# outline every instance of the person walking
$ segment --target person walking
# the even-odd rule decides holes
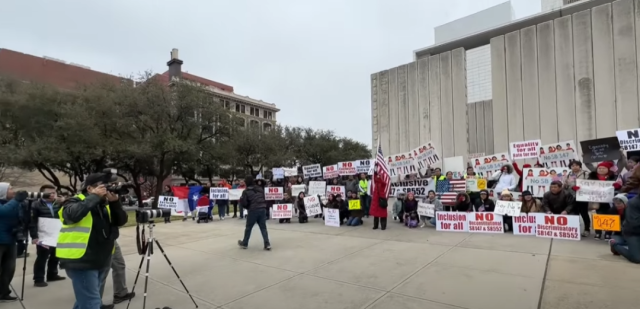
[[[238,246],[243,249],[247,249],[253,226],[257,223],[260,229],[263,238],[265,250],[271,250],[271,245],[268,236],[266,223],[267,219],[267,204],[265,198],[264,188],[254,183],[254,180],[252,176],[247,176],[244,182],[246,187],[241,196],[239,202],[241,209],[247,209],[247,217],[245,231],[243,240],[238,240]]]

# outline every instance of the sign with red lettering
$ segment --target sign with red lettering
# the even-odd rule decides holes
[[[468,217],[474,214],[469,213],[465,213],[443,212],[436,212],[436,230],[439,231],[465,232],[469,232]]]
[[[265,189],[265,200],[281,200],[283,199],[284,189],[281,187],[268,187],[266,188]]]
[[[530,141],[516,142],[510,143],[510,151],[512,160],[532,158],[537,158],[539,155],[539,149],[541,145],[541,140],[528,140]]]
[[[529,214],[520,214],[522,215],[512,217],[513,223],[513,234],[515,235],[536,236],[536,218],[537,218],[536,214],[531,213]]]
[[[317,215],[322,214],[322,210],[318,198],[315,196],[304,197],[304,203],[307,216],[313,216]]]
[[[329,179],[339,177],[338,166],[339,165],[333,165],[329,166],[326,166],[322,167],[323,171],[323,178],[325,179]]]
[[[338,172],[340,176],[345,176],[354,175],[357,173],[356,166],[353,162],[340,162],[338,165]]]
[[[271,217],[274,219],[288,219],[292,218],[293,212],[293,204],[274,204],[272,209],[271,212]]]
[[[489,212],[475,212],[467,215],[467,220],[468,228],[469,232],[474,233],[504,233],[504,229],[503,216]]]
[[[581,240],[580,229],[580,220],[578,215],[564,215],[542,214],[536,214],[536,237],[572,240]]]
[[[326,187],[326,196],[328,196],[331,194],[335,195],[333,196],[340,194],[344,200],[345,199],[347,198],[346,193],[345,186],[335,186],[329,185],[327,186]]]

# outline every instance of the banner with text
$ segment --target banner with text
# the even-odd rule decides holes
[[[341,195],[343,199],[347,199],[346,193],[345,186],[337,186],[329,185],[327,186],[326,187],[326,196],[328,196],[331,194],[335,195],[339,194]]]
[[[418,179],[420,180],[406,181],[396,182],[392,182],[391,185],[389,195],[392,196],[396,196],[400,193],[404,193],[413,192],[417,196],[422,197],[427,196],[429,191],[431,190],[435,191],[435,186],[434,182],[430,179]]]
[[[581,187],[576,193],[576,201],[585,202],[610,203],[612,202],[614,195],[615,188],[613,187],[614,181],[606,181],[592,180],[576,179],[576,186]]]
[[[640,127],[635,129],[617,131],[616,136],[622,149],[626,151],[636,151],[640,150]]]
[[[334,178],[339,177],[338,167],[337,163],[336,165],[324,166],[322,167],[323,171],[323,178],[326,179],[330,179]]]
[[[565,167],[569,167],[569,162],[572,160],[577,159],[577,154],[575,150],[575,144],[573,140],[569,141],[552,144],[544,145],[540,147],[539,152],[539,157],[538,161],[542,164],[547,168]]]
[[[306,211],[307,216],[311,217],[317,215],[322,214],[321,205],[320,207],[320,202],[317,196],[309,196],[304,198],[304,203]]]
[[[274,219],[288,219],[292,218],[293,214],[293,204],[274,204],[271,211],[271,217]]]
[[[323,173],[322,174],[322,169],[320,164],[315,164],[311,165],[303,166],[303,172],[304,178],[309,178],[322,177]]]
[[[228,200],[229,198],[229,188],[213,187],[211,188],[210,189],[210,197],[208,197],[212,200]]]
[[[308,194],[311,195],[325,195],[326,193],[326,182],[324,181],[310,181],[309,183],[308,190]]]
[[[415,159],[414,163],[416,167],[421,173],[426,174],[429,167],[433,167],[438,164],[441,160],[440,161],[440,156],[437,151],[432,145],[432,141],[426,144],[416,148],[412,152]]]
[[[268,187],[266,188],[265,189],[265,200],[282,200],[284,197],[284,189],[281,187]]]
[[[402,177],[406,175],[414,174],[418,173],[412,153],[410,152],[406,153],[398,154],[390,156],[387,158],[389,173],[392,178],[400,176]]]
[[[418,203],[418,207],[417,211],[420,216],[433,217],[435,216],[435,205],[426,203]]]
[[[498,153],[493,155],[492,155],[474,159],[473,166],[476,172],[480,174],[483,177],[487,178],[491,177],[493,173],[500,171],[503,165],[510,163],[509,154],[507,153]]]
[[[510,143],[510,149],[511,159],[514,160],[533,158],[539,158],[539,149],[541,145],[541,140],[530,140],[528,141],[516,142]]]
[[[353,161],[350,161],[346,162],[342,162],[338,163],[338,172],[340,176],[344,176],[355,175],[356,173],[356,167]]]

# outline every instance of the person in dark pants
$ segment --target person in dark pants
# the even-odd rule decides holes
[[[248,210],[245,231],[243,240],[238,240],[238,246],[243,249],[247,248],[253,227],[256,223],[258,224],[263,238],[265,250],[271,250],[271,245],[268,236],[266,223],[267,219],[267,204],[265,198],[264,188],[258,184],[254,184],[253,176],[246,176],[245,181],[246,188],[243,192],[238,203],[243,208]]]
[[[17,237],[17,229],[21,228],[21,212],[23,211],[21,203],[27,198],[27,192],[21,191],[14,194],[14,192],[9,183],[0,183],[0,302],[16,301],[17,297],[11,296],[11,291],[9,286],[15,273],[17,252],[17,247],[16,243]]]
[[[24,258],[26,247],[25,240],[20,239],[22,240],[16,240],[17,250],[17,258]],[[27,257],[29,256],[29,253],[26,253]]]
[[[40,243],[38,236],[38,227],[40,219],[51,220],[59,220],[58,212],[60,209],[61,204],[64,200],[56,198],[56,187],[49,185],[45,185],[40,188],[41,193],[49,194],[48,198],[33,202],[32,207],[32,219],[29,227],[32,244],[36,245],[36,252],[37,256],[34,265],[34,286],[39,287],[44,287],[48,286],[48,282],[59,281],[67,278],[58,275],[58,269],[59,261],[56,255],[56,248]]]

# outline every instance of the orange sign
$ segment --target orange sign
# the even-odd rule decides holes
[[[616,231],[621,231],[621,223],[620,216],[616,215],[593,214],[593,230]]]

